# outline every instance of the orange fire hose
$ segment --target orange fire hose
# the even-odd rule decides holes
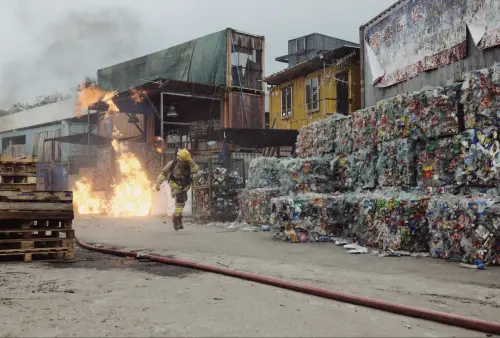
[[[464,328],[481,332],[500,335],[500,323],[471,318],[408,306],[365,297],[357,296],[319,288],[311,286],[298,284],[278,279],[245,272],[211,266],[192,262],[136,252],[131,252],[97,247],[87,244],[76,235],[76,242],[83,248],[101,253],[119,256],[146,259],[150,261],[189,268],[223,275],[255,282],[329,299],[380,310],[396,314]]]

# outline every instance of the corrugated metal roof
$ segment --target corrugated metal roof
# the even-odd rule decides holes
[[[327,51],[321,56],[319,55],[308,60],[299,63],[293,66],[272,74],[263,80],[269,84],[274,85],[289,81],[299,76],[319,70],[323,67],[323,60],[330,62],[336,59],[342,58],[351,52],[355,51],[359,51],[360,48],[357,46],[349,46],[345,45],[333,50]]]
[[[365,27],[376,21],[390,11],[402,3],[403,2],[408,0],[399,0],[395,2],[394,3],[379,14],[366,23],[361,25],[361,28]]]

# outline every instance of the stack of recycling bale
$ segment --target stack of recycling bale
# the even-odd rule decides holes
[[[270,206],[272,198],[281,194],[280,181],[285,175],[285,171],[281,162],[278,158],[268,157],[260,157],[251,161],[249,168],[249,176],[247,182],[246,189],[243,189],[238,192],[238,201],[239,207],[238,220],[253,224],[267,224],[270,222],[271,210]]]
[[[498,230],[494,226],[500,219],[500,198],[485,195],[482,189],[497,188],[500,182],[500,118],[500,63],[490,68],[468,74],[464,83],[455,83],[445,87],[431,87],[378,102],[376,106],[357,111],[346,117],[335,114],[331,118],[308,125],[300,130],[297,143],[298,159],[272,160],[263,172],[256,171],[256,177],[275,177],[260,184],[251,184],[250,188],[278,189],[264,199],[270,203],[268,218],[289,241],[316,241],[341,235],[353,236],[360,244],[377,247],[383,250],[428,251],[432,256],[448,258],[455,257],[469,261],[486,260],[490,263],[498,261]],[[459,119],[460,105],[464,107],[463,119]]]

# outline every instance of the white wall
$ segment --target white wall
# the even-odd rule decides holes
[[[77,96],[75,95],[69,99],[60,101],[54,103],[31,109],[17,113],[4,116],[0,116],[0,132],[6,132],[30,127],[50,123],[52,123],[77,116],[76,108],[77,100]]]

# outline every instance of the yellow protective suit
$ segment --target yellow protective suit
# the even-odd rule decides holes
[[[199,169],[192,159],[190,155],[182,157],[181,154],[182,150],[180,150],[177,161],[170,161],[165,166],[158,177],[156,188],[158,191],[160,186],[164,181],[168,181],[171,189],[171,194],[175,201],[174,222],[176,218],[181,217],[187,200],[187,193],[191,186],[191,175],[197,173]]]

